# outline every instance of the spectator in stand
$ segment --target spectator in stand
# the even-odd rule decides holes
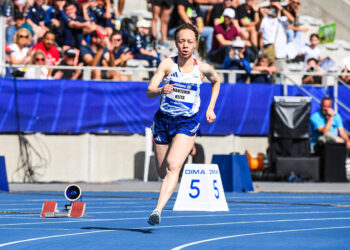
[[[258,57],[258,60],[256,64],[252,69],[252,71],[257,71],[261,73],[257,74],[251,74],[250,78],[250,82],[253,83],[260,83],[269,84],[273,82],[272,80],[273,76],[277,71],[277,68],[273,65],[269,65],[269,61],[267,56],[266,55],[262,55]]]
[[[350,85],[350,70],[346,67],[340,71],[342,72],[340,73],[344,74],[348,74],[349,75],[339,76],[340,81],[339,79],[338,84],[343,84]]]
[[[319,69],[318,63],[317,59],[313,58],[309,58],[307,62],[307,65],[306,72],[315,73],[312,75],[304,75],[302,79],[302,83],[305,84],[322,84],[322,73]]]
[[[55,34],[51,31],[49,31],[45,33],[42,40],[33,47],[33,50],[39,50],[44,52],[46,56],[46,65],[57,65],[59,62],[60,58],[60,54],[56,46],[54,45],[55,41]]]
[[[94,21],[97,27],[95,28],[97,29],[104,33],[109,37],[113,32],[112,18],[113,19],[115,18],[112,12],[112,8],[110,0],[96,0],[96,4],[97,3],[95,7],[90,8],[89,13],[93,14],[94,20]],[[89,4],[88,1],[87,4]]]
[[[25,17],[27,14],[28,10],[31,5],[32,5],[33,1],[21,0],[14,0],[14,11],[15,15],[17,13],[22,13]]]
[[[113,53],[114,57],[114,67],[116,66],[125,67],[128,60],[132,59],[133,57],[131,50],[129,48],[122,45],[123,43],[122,34],[118,31],[114,31],[110,38],[110,41],[112,45],[112,49],[111,52]],[[109,57],[110,53],[106,51],[103,58],[107,61],[109,61]]]
[[[44,22],[45,26],[49,28],[56,36],[56,41],[57,43],[60,47],[64,45],[64,33],[63,18],[62,14],[63,8],[66,2],[66,0],[57,0],[53,2],[53,6],[49,7],[45,14],[45,18]]]
[[[31,59],[30,65],[39,65],[43,67],[38,68],[30,67],[26,70],[24,77],[24,78],[29,79],[51,79],[50,74],[51,76],[52,69],[47,69],[49,68],[44,67],[44,65],[48,65],[46,63],[46,57],[43,51],[39,50],[38,50],[34,52]]]
[[[147,41],[147,36],[149,35],[151,24],[147,21],[143,19],[137,22],[137,32],[133,39],[132,46],[132,51],[135,59],[147,60],[149,62],[149,66],[154,68],[158,66],[160,62],[160,59],[157,53],[153,50],[152,49],[149,43],[151,41]]]
[[[258,2],[255,0],[246,0],[246,2],[238,7],[237,10],[237,18],[239,21],[240,26],[245,28],[245,30],[249,33],[249,37],[251,42],[253,46],[258,47],[258,26],[260,22],[260,8]]]
[[[14,41],[15,42],[10,45],[11,52],[10,57],[10,63],[13,64],[27,64],[30,60],[32,51],[30,47],[31,43],[31,36],[30,32],[26,29],[22,28],[17,31],[17,32],[15,36]],[[24,73],[23,68],[15,68],[12,74],[16,77],[23,77]]]
[[[214,29],[214,37],[212,46],[212,50],[209,53],[208,58],[213,62],[221,64],[223,63],[225,58],[228,54],[231,49],[233,40],[240,36],[239,35],[238,31],[234,25],[233,20],[235,13],[232,8],[225,9],[223,14],[224,16],[224,22],[215,26]]]
[[[281,17],[281,13],[283,9],[279,1],[272,0],[268,9],[267,10],[267,15],[262,20],[259,31],[261,34],[260,42],[259,43],[261,48],[263,48],[263,54],[267,55],[269,59],[270,64],[274,63],[278,71],[283,71],[285,67],[285,61],[287,54],[287,39],[285,30],[286,30],[288,23],[288,19],[285,15]]]
[[[199,33],[201,37],[205,38],[206,52],[207,56],[212,47],[213,35],[213,31],[214,31],[213,27],[204,26],[204,22],[202,16],[201,18],[199,4],[192,0],[175,0],[174,8],[173,9],[169,23],[169,36],[173,36],[175,31],[177,27],[185,23],[190,23],[194,25],[198,28]]]
[[[60,63],[59,62],[59,66],[83,66],[83,62],[78,62],[78,55],[77,51],[73,48],[69,48],[68,50],[64,51],[62,59]],[[53,70],[52,75],[54,79],[69,79],[73,80],[81,78],[81,76],[82,70],[78,69],[75,70],[71,69],[57,69]]]
[[[317,59],[318,61],[322,61],[323,59],[321,56],[321,51],[318,45],[320,41],[318,34],[314,33],[310,35],[310,45],[308,46],[306,46],[305,53],[305,61],[307,62],[308,59],[313,58]]]
[[[25,22],[25,17],[24,19],[23,13],[19,12],[15,12],[14,19],[14,24],[7,27],[6,30],[6,43],[9,44],[13,43],[14,37],[16,33],[20,28],[24,28],[28,29],[31,33],[32,35],[32,30],[30,25],[29,24]]]
[[[209,11],[206,18],[206,22],[209,26],[213,26],[213,27],[219,24],[224,22],[224,18],[223,13],[226,8],[232,8],[235,12],[236,13],[237,8],[240,4],[240,1],[238,0],[225,0],[222,2],[216,3]],[[237,19],[234,19],[234,24],[236,27],[240,27]]]
[[[240,40],[234,40],[232,44],[232,48],[229,50],[228,54],[225,59],[222,67],[223,69],[238,70],[245,70],[248,74],[237,74],[236,77],[236,82],[244,83],[248,83],[248,75],[251,71],[251,66],[250,68],[249,60],[246,59],[244,54],[245,50],[245,45],[244,41]],[[228,78],[225,78],[225,82],[227,82]]]
[[[153,39],[156,40],[157,38],[157,30],[158,20],[160,17],[161,27],[160,25],[161,39],[161,44],[167,47],[170,45],[165,41],[167,41],[168,27],[168,20],[170,15],[174,0],[150,0],[150,2],[152,6],[152,23],[151,27]]]
[[[36,42],[38,38],[41,38],[48,29],[45,25],[44,23],[45,15],[45,11],[42,6],[44,2],[44,0],[35,0],[34,4],[28,8],[27,19],[28,24],[30,24],[34,32],[33,40]]]
[[[62,13],[65,33],[65,40],[63,49],[65,50],[70,47],[78,49],[83,45],[87,45],[87,44],[84,38],[84,33],[90,33],[95,30],[95,26],[90,22],[86,21],[83,17],[77,15],[77,8],[73,1],[67,1],[64,7],[64,12],[60,12]]]
[[[295,21],[289,21],[289,26],[288,24],[286,32],[287,34],[287,41],[288,43],[292,41],[293,39],[299,35],[301,35],[301,32],[305,32],[309,30],[306,28],[300,27],[300,21],[299,19],[301,4],[300,0],[289,0],[289,2],[287,6],[285,8],[286,11],[291,14],[294,20]]]
[[[134,57],[133,56],[129,48],[122,45],[123,43],[122,34],[118,31],[114,31],[110,38],[110,41],[112,46],[112,50],[109,52],[105,52],[103,56],[102,64],[105,66],[111,65],[109,66],[113,67],[122,67],[126,66],[126,62],[130,59]],[[116,80],[127,81],[129,77],[122,75],[120,71],[114,71],[116,75],[112,76]],[[113,57],[111,61],[111,56],[115,57],[114,58]],[[114,64],[113,62],[114,59]]]
[[[104,39],[105,38],[102,34],[97,32],[98,31],[93,31],[91,34],[91,41],[90,45],[82,46],[81,47],[81,57],[85,65],[92,66],[103,66],[102,62],[103,58],[103,55],[108,52]],[[102,71],[100,70],[92,70],[92,78],[98,80],[102,79]],[[113,71],[108,71],[107,74],[107,78],[112,78],[111,73]],[[114,60],[114,56],[109,58]],[[107,66],[110,66],[114,64],[114,62],[112,62],[112,64]]]
[[[343,125],[342,119],[340,115],[335,113],[332,107],[332,100],[328,97],[322,98],[321,106],[321,110],[313,114],[310,119],[311,123],[311,142],[312,146],[315,146],[316,142],[325,143],[329,142],[338,143],[345,143],[347,148],[350,149],[350,140],[348,135]]]

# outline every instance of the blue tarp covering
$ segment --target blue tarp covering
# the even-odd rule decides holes
[[[59,80],[26,80],[0,79],[0,133],[25,132],[60,133],[112,132],[119,133],[138,133],[143,134],[146,126],[151,126],[153,117],[159,105],[159,98],[147,99],[146,92],[148,84],[143,82],[103,82]],[[246,135],[267,135],[269,126],[270,106],[273,100],[273,96],[282,96],[282,86],[265,84],[222,84],[216,107],[217,121],[210,126],[205,119],[205,110],[208,105],[210,97],[210,84],[203,84],[201,88],[202,105],[200,110],[201,124],[201,133],[205,135],[223,135],[227,134]],[[343,90],[340,85],[339,98],[350,107],[350,93],[348,89]],[[307,90],[320,99],[326,94],[325,89],[307,86]],[[297,86],[290,86],[287,93],[292,96],[300,94],[306,96]],[[350,115],[340,108],[340,113],[343,117],[345,126],[349,129],[350,121]],[[312,102],[312,112],[316,111],[319,107],[318,103]],[[16,85],[18,98],[16,103]]]

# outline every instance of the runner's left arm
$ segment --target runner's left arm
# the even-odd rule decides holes
[[[213,68],[213,67],[206,63],[201,62],[199,65],[200,66],[200,70],[203,74],[211,83],[211,95],[210,102],[207,109],[206,114],[206,116],[208,123],[212,123],[216,120],[216,116],[214,110],[217,99],[219,94],[220,88],[220,78]]]

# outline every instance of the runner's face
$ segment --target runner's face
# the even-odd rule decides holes
[[[193,55],[193,53],[196,47],[196,41],[195,34],[192,30],[186,29],[179,31],[178,36],[176,42],[176,44],[178,51],[179,56],[186,58],[187,58]]]

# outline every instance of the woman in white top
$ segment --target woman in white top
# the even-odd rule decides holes
[[[10,58],[10,62],[12,65],[19,64],[17,65],[26,64],[30,61],[31,55],[31,51],[30,47],[31,43],[31,35],[28,29],[22,28],[17,31],[15,36],[14,39],[14,43],[10,45],[11,53]],[[24,76],[24,73],[23,68],[16,68],[13,73],[15,76],[22,77]]]
[[[160,223],[161,216],[161,212],[171,196],[177,184],[181,168],[186,158],[193,147],[195,138],[199,125],[199,121],[197,113],[200,105],[200,95],[199,97],[200,85],[205,76],[212,84],[210,101],[206,113],[206,118],[208,123],[213,123],[216,119],[214,109],[220,88],[220,78],[213,68],[206,63],[198,61],[193,55],[198,39],[198,29],[193,25],[188,23],[182,25],[175,30],[175,42],[178,52],[176,57],[164,59],[160,64],[150,82],[147,92],[147,96],[153,98],[160,96],[161,98],[160,108],[156,114],[154,119],[154,123],[152,127],[155,144],[155,152],[158,174],[163,180],[156,208],[151,214],[149,218],[148,223],[152,225]],[[158,86],[163,80],[163,87]]]
[[[28,68],[25,73],[24,78],[29,79],[51,79],[50,75],[52,70],[45,67],[28,67]],[[31,65],[39,65],[43,66],[46,65],[46,56],[44,52],[40,50],[36,50],[38,51],[35,51],[31,59]]]

